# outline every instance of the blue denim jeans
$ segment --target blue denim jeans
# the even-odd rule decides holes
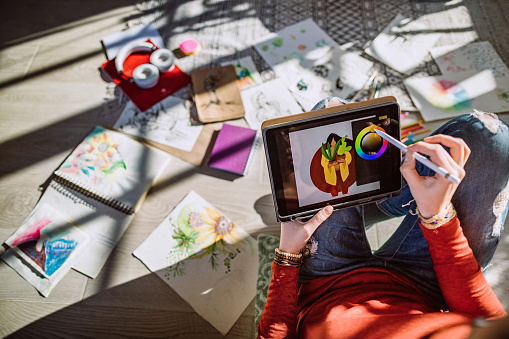
[[[310,254],[304,258],[298,282],[303,283],[317,277],[347,272],[361,267],[383,267],[399,271],[413,280],[417,287],[443,305],[445,305],[433,268],[427,244],[417,222],[417,216],[414,212],[416,205],[408,187],[405,182],[402,193],[398,196],[377,203],[335,211],[315,232],[309,242]],[[465,235],[482,270],[486,270],[496,250],[507,213],[509,190],[509,127],[495,115],[475,111],[475,112],[452,119],[436,130],[433,134],[444,134],[462,138],[472,151],[465,167],[466,175],[452,199]],[[374,223],[388,218],[405,216],[400,225],[391,237],[377,250],[372,252],[364,230]],[[424,176],[433,175],[433,171],[416,162],[417,171]],[[319,102],[313,109],[324,108],[330,97]]]

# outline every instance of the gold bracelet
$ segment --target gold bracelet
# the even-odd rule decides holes
[[[302,253],[294,254],[296,253],[291,253],[283,251],[278,248],[276,248],[275,251],[276,254],[285,257],[301,259],[302,257]]]
[[[429,229],[436,229],[440,227],[448,222],[456,216],[456,211],[451,202],[446,209],[435,215],[429,218],[424,218],[417,207],[418,216],[423,226]]]
[[[274,263],[281,266],[286,266],[298,268],[300,267],[300,260],[299,262],[295,262],[290,260],[279,257],[276,256],[274,259]]]

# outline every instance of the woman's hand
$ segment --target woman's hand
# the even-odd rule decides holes
[[[447,208],[456,190],[458,185],[453,183],[442,175],[436,174],[431,177],[420,176],[415,169],[415,159],[412,152],[417,152],[429,156],[431,161],[440,167],[444,168],[450,173],[455,175],[461,179],[465,176],[464,166],[470,154],[470,149],[462,139],[444,135],[434,135],[424,139],[424,142],[420,142],[410,145],[404,161],[400,169],[409,186],[421,214],[425,218],[432,217]],[[440,144],[450,148],[450,154],[443,148]]]
[[[318,227],[322,223],[332,214],[333,210],[332,206],[327,206],[316,214],[309,221],[305,223],[298,221],[285,222],[281,224],[280,249],[285,252],[297,254],[304,248],[308,240]]]

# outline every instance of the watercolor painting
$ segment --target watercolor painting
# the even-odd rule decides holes
[[[257,70],[252,58],[253,57],[248,56],[231,61],[225,62],[221,64],[222,66],[229,65],[234,65],[238,81],[239,86],[241,91],[261,84],[263,82],[260,75]]]
[[[262,123],[266,120],[303,112],[301,107],[292,95],[286,88],[285,84],[279,79],[275,79],[245,90],[240,93],[245,106],[245,118],[250,128],[260,131]]]
[[[447,119],[464,114],[471,113],[473,109],[477,109],[487,112],[504,112],[509,110],[509,105],[503,94],[509,87],[509,77],[497,79],[490,70],[485,70],[479,72],[457,73],[451,73],[440,76],[417,78],[409,78],[403,81],[406,88],[415,105],[426,122],[441,119]]]
[[[86,244],[89,238],[86,234],[74,225],[58,211],[47,204],[38,205],[29,217],[23,224],[5,243],[11,248],[33,268],[46,278],[53,278],[61,271],[67,272],[70,268],[74,260],[76,260],[80,252]]]
[[[185,106],[185,101],[179,98],[173,96],[169,96],[162,101],[151,108],[144,112],[140,112],[130,100],[113,127],[126,133],[178,149],[190,152],[193,148],[202,130],[203,126],[194,124],[191,122],[189,109]]]
[[[256,284],[258,257],[256,240],[192,190],[132,254],[138,258],[193,307],[197,313],[224,334],[228,332],[255,296]]]
[[[330,36],[311,19],[307,19],[278,31],[262,37],[253,43],[254,47],[264,59],[274,70],[279,77],[280,73],[277,66],[291,60],[297,60],[299,64],[302,68],[307,68],[311,66],[313,62],[323,56],[329,49],[338,45]]]
[[[61,172],[80,179],[81,181],[89,183],[94,186],[97,186],[106,183],[117,183],[120,177],[127,169],[127,168],[122,156],[118,150],[118,143],[113,136],[103,129],[97,129],[87,137],[72,153],[65,161],[60,168]]]
[[[397,14],[395,18],[382,31],[365,50],[366,53],[376,59],[397,71],[407,75],[411,74],[424,60],[430,50],[436,43],[440,37],[440,33],[430,33],[430,29],[425,22],[426,18],[422,17],[414,20],[410,18],[405,18],[402,14]]]

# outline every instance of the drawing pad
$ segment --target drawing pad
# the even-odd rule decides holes
[[[402,187],[402,178],[399,169],[401,158],[401,152],[393,147],[387,147],[388,143],[373,131],[379,129],[400,140],[399,106],[393,97],[388,97],[324,109],[266,121],[262,126],[262,131],[277,219],[281,221],[309,218],[326,205],[330,204],[336,209],[344,208],[375,201],[397,195]]]

